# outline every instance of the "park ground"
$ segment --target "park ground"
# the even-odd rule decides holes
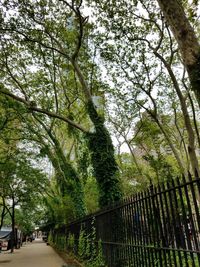
[[[25,244],[21,248],[14,251],[14,253],[10,253],[9,251],[3,251],[0,255],[0,266],[3,267],[75,267],[80,266],[74,262],[66,256],[62,257],[56,253],[54,249],[51,247],[46,245],[42,240],[38,239],[37,238],[34,242]]]

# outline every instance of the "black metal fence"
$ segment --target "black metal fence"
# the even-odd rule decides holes
[[[152,186],[144,192],[139,193],[107,209],[88,216],[65,227],[65,235],[72,234],[75,236],[75,247],[78,247],[78,240],[81,229],[90,235],[93,223],[95,224],[97,240],[101,239],[102,243],[104,256],[108,267],[147,267],[162,266],[177,267],[181,266],[194,267],[200,266],[200,178],[193,180],[190,175],[188,179],[183,178],[174,180],[156,187]]]

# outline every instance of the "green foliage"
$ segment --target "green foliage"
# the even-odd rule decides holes
[[[91,243],[90,235],[89,233],[86,237],[86,244],[85,253],[85,257],[86,259],[90,259],[91,257],[91,245],[90,241]]]
[[[54,163],[54,167],[58,167],[59,170],[56,177],[58,185],[59,185],[61,194],[64,196],[69,195],[74,203],[75,213],[76,213],[76,217],[81,217],[85,215],[84,194],[82,183],[82,182],[78,173],[74,167],[73,166],[69,159],[67,159],[59,143],[59,140],[55,140],[55,137],[54,140],[56,156],[58,162]]]
[[[89,133],[85,136],[88,141],[88,146],[90,150],[91,156],[92,165],[94,170],[94,174],[98,184],[99,194],[99,203],[100,207],[103,207],[120,200],[122,196],[119,176],[119,172],[114,153],[114,149],[110,135],[105,127],[103,123],[103,119],[99,116],[94,108],[93,103],[89,103],[88,108],[91,119],[95,125],[95,133]]]
[[[39,168],[33,167],[33,158],[30,158],[31,155],[24,150],[16,149],[14,153],[10,157],[4,164],[0,165],[1,176],[0,177],[1,182],[0,185],[0,193],[4,195],[1,196],[15,200],[15,205],[28,205],[31,207],[40,196],[40,189],[46,186],[48,183],[46,175]]]
[[[60,234],[56,234],[54,242],[54,244],[58,250],[59,249],[60,251],[64,251],[66,249],[67,245],[66,237]],[[70,240],[71,243],[69,244],[72,245],[74,241]]]
[[[180,170],[178,169],[178,165],[176,161],[169,145],[156,123],[144,113],[142,119],[137,123],[136,128],[140,129],[133,143],[137,146],[136,151],[141,152],[141,156],[140,165],[142,162],[142,167],[144,175],[147,173],[144,165],[147,165],[149,170],[151,170],[148,177],[150,179],[155,183],[165,181],[180,174]],[[173,140],[173,145],[179,149],[179,144],[175,138],[174,134],[176,130],[175,126],[168,115],[163,115],[162,120],[169,136]],[[170,127],[166,125],[170,125]]]
[[[120,159],[120,164],[119,162],[120,170],[120,174],[122,182],[123,192],[125,196],[133,195],[133,194],[143,190],[148,187],[150,180],[154,175],[154,173],[147,164],[140,161],[138,163],[142,170],[142,175],[139,173],[137,168],[133,162],[132,157],[129,153],[122,153],[118,156]]]
[[[97,251],[97,255],[93,262],[90,264],[94,264],[92,265],[90,266],[93,267],[91,266],[97,267],[106,267],[105,260],[103,255],[102,242],[100,239],[98,242]]]
[[[66,144],[67,133],[63,131],[62,127],[56,130],[57,125],[58,124],[54,124],[55,130],[45,131],[48,126],[44,126],[44,135],[48,132],[48,137],[45,139],[49,139],[49,143],[45,142],[43,134],[34,133],[39,138],[40,144],[41,142],[40,156],[48,156],[49,160],[50,160],[55,171],[55,175],[50,179],[52,180],[51,185],[50,191],[54,191],[53,192],[53,196],[56,201],[51,201],[47,195],[48,202],[52,203],[54,207],[51,211],[56,214],[53,218],[57,217],[56,221],[66,223],[70,216],[72,219],[81,217],[85,215],[85,211],[84,194],[83,184],[81,180],[81,176],[76,169],[75,165],[66,154],[68,147],[62,146],[63,140]],[[53,141],[54,145],[51,145]],[[54,194],[55,190],[57,194]],[[62,138],[59,136],[62,135]]]
[[[176,167],[174,163],[169,164],[171,163],[168,160],[169,156],[167,157],[161,154],[157,156],[159,157],[155,157],[152,155],[148,155],[143,157],[149,164],[151,168],[155,171],[156,174],[155,181],[157,183],[165,181],[170,181],[171,178],[176,176]]]
[[[19,226],[23,233],[29,235],[34,232],[36,226],[39,226],[43,220],[45,214],[44,209],[42,205],[42,197],[40,196],[39,195],[37,199],[32,198],[32,200],[31,202],[29,201],[20,205],[20,209],[16,209],[15,213],[16,219],[16,224]]]
[[[51,231],[50,230],[48,237],[48,242],[51,246],[53,243],[53,236]]]
[[[2,26],[9,29],[11,24],[14,32],[8,30],[7,34],[11,43],[7,42],[7,38],[3,33],[2,40],[4,47],[4,56],[1,60],[1,65],[4,66],[3,70],[5,83],[4,87],[11,92],[16,84],[23,97],[28,101],[21,101],[26,104],[30,110],[34,110],[37,106],[51,117],[50,113],[57,114],[66,123],[67,119],[72,122],[69,127],[65,127],[67,134],[66,138],[70,138],[77,133],[72,130],[71,126],[80,129],[84,128],[83,133],[88,132],[87,138],[89,142],[87,144],[92,155],[91,161],[98,184],[100,206],[105,206],[121,199],[121,190],[119,180],[118,168],[115,159],[113,145],[109,134],[104,124],[104,114],[98,115],[96,107],[92,103],[88,109],[88,103],[92,101],[90,95],[99,93],[102,88],[102,83],[97,71],[97,67],[92,58],[88,38],[93,26],[86,21],[89,19],[82,14],[83,5],[81,1],[75,1],[71,6],[64,1],[46,1],[45,6],[43,1],[31,2],[26,8],[23,1],[4,1],[2,5],[7,12],[10,8],[14,10],[15,15],[11,14],[6,18],[2,17]],[[67,188],[67,190],[62,190],[64,194],[70,194],[74,202],[78,217],[85,215],[83,190],[79,175],[75,172],[72,165],[63,158],[55,141],[51,138],[59,162],[59,166],[65,177],[64,181],[60,178],[61,189]],[[48,134],[53,132],[56,127],[60,128],[60,124],[53,119],[45,119],[43,115],[44,120],[44,124],[48,129]],[[91,133],[91,126],[96,127],[96,133]],[[15,31],[19,26],[20,24],[20,32]],[[86,159],[88,155],[83,155],[82,159]],[[5,62],[13,63],[6,66]],[[50,44],[53,49],[48,49]],[[40,150],[43,154],[44,156],[44,150]],[[25,38],[28,42],[23,42]],[[75,126],[77,123],[80,127]],[[12,73],[16,73],[15,77]],[[83,170],[83,163],[81,167]]]
[[[85,194],[85,203],[87,210],[87,211],[89,214],[93,213],[98,210],[99,206],[98,202],[99,196],[99,194],[97,182],[93,176],[92,177],[88,177],[88,178],[84,186]]]
[[[182,75],[177,69],[183,69],[182,63],[186,60],[180,61],[179,55],[176,51],[177,45],[176,41],[172,40],[170,32],[163,16],[158,16],[160,10],[159,3],[162,1],[148,1],[128,1],[125,5],[123,1],[111,2],[105,1],[91,1],[94,5],[96,19],[104,30],[102,32],[97,29],[96,42],[99,46],[100,52],[106,66],[108,75],[104,80],[111,80],[113,84],[109,91],[110,99],[108,108],[109,112],[114,106],[117,111],[113,119],[114,123],[118,120],[118,116],[123,119],[129,118],[130,125],[133,124],[127,136],[129,138],[132,133],[137,135],[137,129],[133,126],[140,120],[145,112],[150,116],[146,122],[146,137],[157,136],[158,138],[146,140],[144,135],[140,140],[139,144],[143,145],[143,150],[146,150],[147,140],[149,145],[165,140],[165,146],[170,145],[171,149],[170,153],[178,163],[179,173],[190,169],[189,164],[193,164],[194,160],[190,156],[191,154],[195,155],[196,147],[188,153],[186,147],[195,134],[188,124],[193,122],[192,109],[192,104],[197,103],[194,99],[190,102],[186,92],[192,86],[196,92],[197,99],[199,99],[198,92],[198,83],[199,66],[198,46],[194,45],[197,50],[194,65],[188,66],[188,72],[190,76],[190,83],[187,76]],[[197,10],[197,1],[185,1],[184,9],[194,18]],[[177,110],[181,112],[185,122],[182,128],[177,122],[172,105],[176,105]],[[196,20],[192,27],[190,33],[195,39],[195,31],[200,24]],[[173,2],[179,6],[178,1],[172,1],[164,7],[173,7]],[[193,114],[198,113],[197,108],[194,107]],[[136,109],[135,117],[132,116],[132,111]],[[196,138],[198,135],[198,130],[196,130]],[[177,27],[177,32],[182,30]],[[136,145],[133,140],[133,148]],[[178,164],[175,162],[175,169]],[[151,124],[154,119],[154,125]],[[185,22],[188,20],[184,18]]]
[[[100,239],[97,243],[96,238],[96,236],[95,219],[93,219],[92,224],[91,233],[87,235],[85,231],[83,230],[81,230],[79,236],[78,251],[78,255],[80,259],[84,261],[84,265],[87,267],[104,267],[106,266],[105,263],[102,248],[102,243]]]
[[[56,182],[52,177],[52,180],[50,186],[48,190],[48,194],[44,197],[44,205],[46,213],[45,214],[45,219],[44,224],[50,225],[56,227],[62,226],[63,225],[76,218],[76,212],[75,208],[74,203],[69,195],[65,194],[64,197],[60,192],[59,187]]]
[[[177,48],[163,19],[160,14],[156,1],[111,1],[85,1],[84,6],[93,2],[97,9],[96,25],[89,24],[82,13],[81,1],[73,1],[73,9],[63,1],[31,1],[25,6],[25,1],[2,1],[2,9],[5,14],[2,18],[2,27],[8,29],[1,34],[2,48],[0,60],[2,82],[0,86],[7,92],[13,93],[24,98],[27,108],[5,98],[1,98],[0,135],[0,163],[12,155],[19,143],[11,143],[11,139],[22,139],[34,141],[33,151],[37,150],[34,144],[39,143],[40,159],[47,156],[53,165],[56,183],[47,189],[39,178],[41,173],[25,160],[23,165],[19,160],[8,160],[1,170],[5,174],[1,181],[10,198],[11,194],[5,183],[16,186],[13,176],[17,175],[17,182],[23,182],[23,191],[18,187],[14,194],[22,205],[17,219],[20,223],[27,222],[26,231],[30,231],[32,225],[28,223],[24,202],[28,203],[32,207],[39,204],[30,202],[39,196],[38,190],[45,194],[45,218],[43,222],[53,226],[58,226],[71,220],[85,215],[87,206],[89,212],[93,212],[99,207],[104,207],[122,199],[122,186],[125,193],[129,194],[142,189],[148,185],[150,177],[155,181],[166,180],[171,176],[180,172],[173,156],[173,151],[169,151],[170,155],[164,151],[168,145],[156,120],[160,121],[173,144],[182,157],[183,165],[187,161],[183,146],[184,140],[187,148],[187,137],[184,124],[178,123],[182,133],[177,134],[173,121],[173,105],[180,111],[180,105],[173,84],[163,63],[156,55],[157,51],[173,69],[187,106],[189,106],[188,96],[185,92],[185,86],[180,75]],[[109,104],[103,101],[109,113],[113,105],[118,111],[114,116],[114,122],[121,113],[123,131],[131,124],[130,131],[127,136],[137,134],[132,142],[126,141],[134,148],[139,148],[143,152],[137,163],[122,161],[119,171],[110,134],[105,125],[105,110],[98,110],[89,96],[98,96],[103,92],[107,96]],[[95,63],[96,51],[92,52],[93,46],[97,46],[106,66],[109,70],[106,76],[106,86],[101,80],[101,74]],[[86,254],[91,256],[91,251],[95,252],[96,247],[92,241],[94,236],[86,236]],[[43,114],[35,116],[36,120],[30,119],[36,112],[30,109],[37,106],[42,112],[55,115],[52,119]],[[194,7],[188,11],[193,18],[198,1],[193,1]],[[106,31],[97,30],[90,38],[91,30],[98,25]],[[197,82],[198,65],[191,78]],[[73,127],[75,123],[84,133],[79,135],[78,130]],[[154,121],[147,116],[148,112],[154,115]],[[66,117],[73,123],[66,126]],[[29,144],[26,140],[23,144],[29,149]],[[61,248],[64,241],[59,239]],[[74,61],[80,70],[75,69]],[[58,115],[64,119],[58,120]],[[38,123],[37,119],[41,120],[42,124]],[[35,220],[40,220],[33,215]]]
[[[89,150],[87,146],[87,142],[86,141],[83,134],[79,134],[77,138],[77,147],[75,153],[76,151],[77,161],[77,171],[79,174],[84,184],[87,182],[88,177],[92,175],[92,171],[91,160]]]
[[[81,258],[79,259],[84,259],[86,252],[87,242],[87,238],[84,230],[81,230],[79,235],[78,250],[78,256]]]
[[[75,240],[75,236],[73,234],[69,233],[67,240],[67,248],[70,250],[74,251]]]

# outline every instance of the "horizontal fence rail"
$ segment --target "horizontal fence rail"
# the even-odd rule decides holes
[[[67,226],[62,229],[58,229],[54,234],[65,234],[66,238],[69,234],[74,235],[75,241],[75,253],[78,253],[78,241],[81,230],[85,232],[88,237],[92,234],[92,230],[95,226],[96,232],[96,241],[101,240],[103,249],[103,253],[107,266],[112,267],[147,267],[162,266],[177,267],[181,266],[192,267],[200,267],[200,178],[193,180],[190,174],[187,180],[183,177],[155,187],[151,186],[145,191],[124,200],[116,205],[88,216]]]

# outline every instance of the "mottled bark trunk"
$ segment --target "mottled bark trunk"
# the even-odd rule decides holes
[[[179,92],[179,97],[181,105],[181,108],[183,113],[185,124],[188,135],[188,152],[193,173],[195,175],[196,171],[199,175],[200,174],[199,171],[198,159],[197,158],[195,148],[195,136],[193,128],[191,123],[189,114],[185,100],[180,90]]]
[[[195,135],[191,122],[189,112],[187,107],[186,100],[182,93],[175,75],[171,67],[166,61],[158,52],[154,52],[154,53],[157,57],[161,59],[161,60],[164,64],[168,72],[175,89],[180,102],[186,129],[187,130],[188,138],[188,152],[190,159],[191,164],[193,173],[195,175],[196,172],[200,175],[199,167],[195,149]]]
[[[15,207],[14,198],[11,200],[13,201],[12,208],[11,217],[12,227],[11,242],[11,253],[15,252],[14,251],[15,243]]]
[[[195,108],[193,101],[193,100],[190,94],[188,94],[190,101],[192,109],[193,117],[193,121],[196,134],[199,147],[200,149],[200,135],[198,126],[197,121],[196,115]]]
[[[199,105],[200,107],[200,45],[197,38],[194,30],[189,22],[188,18],[187,18],[180,0],[157,0],[166,20],[169,25],[178,44],[182,57],[183,61],[188,73],[191,83],[191,87],[194,92]]]
[[[3,203],[2,204],[3,206],[1,214],[0,228],[1,229],[3,225],[4,219],[6,212],[5,200],[3,196]]]

